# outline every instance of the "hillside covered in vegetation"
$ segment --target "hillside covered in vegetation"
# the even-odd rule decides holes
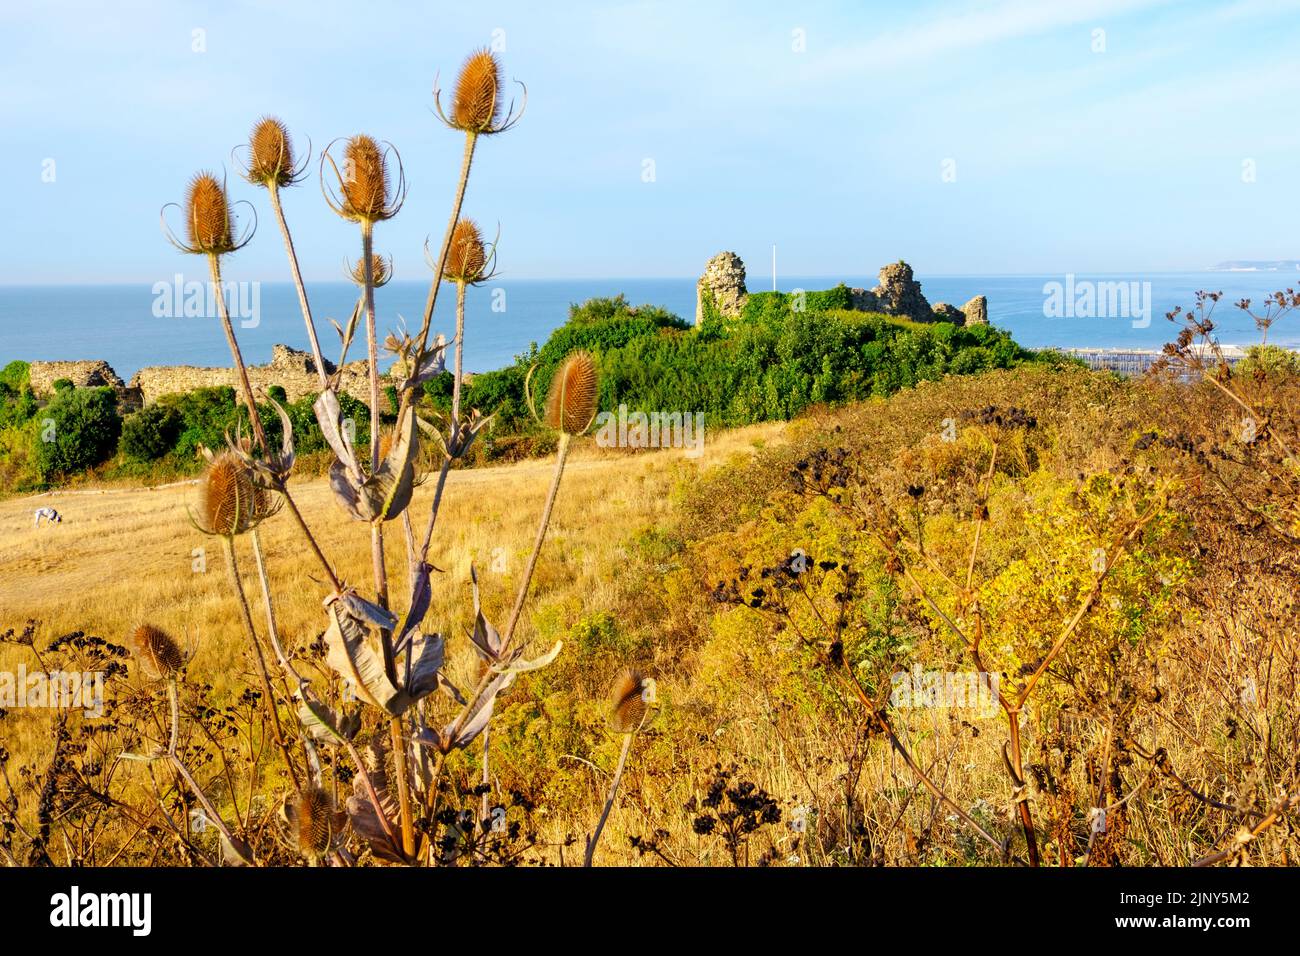
[[[506,368],[473,376],[465,388],[467,405],[495,417],[472,461],[510,460],[552,450],[554,437],[529,414],[525,386],[531,369],[537,382],[546,382],[566,355],[579,348],[591,352],[600,364],[600,409],[698,414],[710,429],[790,419],[813,405],[838,404],[889,394],[923,381],[1034,362],[1060,363],[1061,356],[1027,351],[993,327],[911,322],[904,318],[852,310],[847,287],[795,296],[781,293],[752,293],[739,320],[710,319],[697,328],[658,306],[630,306],[623,297],[594,299],[571,307],[569,318],[539,347],[535,345]],[[40,402],[27,385],[25,362],[11,362],[0,374],[0,492],[37,490],[84,478],[154,482],[197,473],[202,464],[198,447],[219,448],[245,413],[232,388],[218,387],[165,396],[139,411],[121,415],[109,388],[75,388],[68,382],[56,383],[55,396]],[[319,471],[328,465],[327,447],[312,412],[313,395],[285,403],[283,390],[272,386],[270,395],[286,405],[305,467]],[[452,375],[448,371],[426,383],[420,414],[429,419],[450,410]],[[369,415],[362,403],[346,395],[340,399],[361,443],[368,441]],[[259,410],[267,434],[278,435],[279,418],[268,403]]]

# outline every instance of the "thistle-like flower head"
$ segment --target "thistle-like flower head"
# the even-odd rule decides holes
[[[248,154],[245,175],[249,182],[266,187],[292,185],[300,180],[307,161],[305,157],[300,165],[295,165],[295,153],[287,127],[279,118],[264,115],[253,127],[249,135]]]
[[[523,105],[515,113],[513,101],[506,105],[503,97],[504,79],[500,62],[493,51],[482,49],[471,54],[462,66],[452,94],[450,115],[443,111],[436,82],[434,91],[435,107],[441,119],[449,126],[472,135],[491,135],[505,131],[517,123],[523,112]]]
[[[341,166],[331,153],[334,143],[322,153],[321,170],[322,189],[331,208],[339,215],[352,221],[372,223],[389,219],[396,215],[405,199],[406,185],[400,157],[390,144],[382,144],[368,135],[357,134],[344,142]],[[395,159],[397,166],[397,183],[391,182],[390,156]],[[334,180],[332,187],[327,187],[326,164],[330,167]]]
[[[588,352],[580,350],[569,354],[556,371],[547,394],[544,414],[538,415],[532,396],[530,382],[534,366],[525,382],[526,397],[534,416],[539,422],[566,435],[575,436],[583,434],[591,425],[597,413],[599,385],[594,359]]]
[[[138,658],[148,670],[160,677],[169,678],[176,674],[185,664],[185,655],[176,641],[167,633],[158,627],[148,624],[141,624],[132,631],[127,640],[134,656]]]
[[[243,235],[237,236],[231,207],[224,182],[208,171],[201,171],[193,177],[187,188],[186,197],[182,210],[184,218],[184,241],[178,239],[166,223],[166,210],[176,204],[169,204],[163,208],[163,230],[169,241],[184,253],[221,256],[235,251],[251,240],[256,220]]]

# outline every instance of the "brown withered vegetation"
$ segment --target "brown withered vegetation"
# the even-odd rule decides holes
[[[491,420],[492,409],[462,408],[465,287],[490,272],[496,251],[460,213],[478,137],[507,130],[519,117],[501,102],[501,64],[483,51],[462,68],[447,124],[465,134],[465,150],[442,246],[427,251],[431,285],[421,326],[380,336],[373,289],[391,273],[373,251],[373,229],[399,212],[406,188],[395,149],[358,135],[320,166],[328,201],[360,230],[357,303],[338,331],[340,362],[361,330],[371,375],[371,445],[358,448],[326,367],[278,191],[300,181],[286,126],[262,119],[250,136],[247,179],[268,190],[321,378],[314,414],[333,455],[327,482],[296,481],[292,420],[276,402],[277,443],[261,420],[224,300],[219,313],[248,413],[193,490],[140,494],[142,515],[101,502],[105,531],[67,544],[67,588],[18,595],[0,638],[0,661],[45,673],[97,675],[99,685],[49,686],[19,705],[0,668],[0,860],[10,865],[928,865],[1087,866],[1295,864],[1300,793],[1300,372],[1288,354],[1262,347],[1233,367],[1215,342],[1215,292],[1174,313],[1165,363],[1141,380],[1045,365],[942,380],[859,406],[816,410],[795,423],[712,437],[704,462],[594,449],[586,436],[600,405],[600,367],[589,353],[572,353],[528,404],[555,436],[555,460],[490,471],[454,469]],[[181,250],[205,257],[217,289],[224,261],[240,246],[224,184],[203,173],[188,188]],[[1264,335],[1300,306],[1290,289],[1259,304],[1240,302]],[[454,341],[431,335],[436,297],[449,280],[458,291]],[[450,416],[431,416],[422,384],[447,367],[454,381]],[[395,408],[382,428],[377,368],[384,350],[394,359]],[[11,570],[50,579],[51,556],[26,542]],[[168,538],[183,543],[194,581],[176,582]],[[207,544],[220,550],[225,574],[207,578]]]

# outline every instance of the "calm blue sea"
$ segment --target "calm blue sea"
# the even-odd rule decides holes
[[[155,316],[156,295],[151,284],[99,286],[0,286],[0,366],[13,359],[38,360],[105,359],[125,380],[145,365],[229,365],[229,353],[215,318]],[[1065,282],[1065,276],[919,276],[928,299],[959,305],[978,293],[988,296],[990,320],[1028,347],[1159,348],[1175,331],[1164,315],[1175,305],[1190,306],[1198,289],[1222,290],[1226,295],[1216,314],[1224,344],[1257,342],[1254,324],[1230,305],[1241,297],[1260,299],[1267,293],[1300,282],[1295,273],[1197,273],[1150,275],[1079,275],[1075,281],[1151,282],[1150,325],[1136,329],[1132,318],[1051,318],[1044,315],[1045,282]],[[596,296],[624,293],[631,303],[661,305],[692,322],[694,315],[695,278],[503,280],[469,292],[467,313],[466,364],[471,372],[500,368],[565,321],[569,305]],[[287,282],[260,285],[257,326],[236,328],[245,356],[252,363],[267,362],[277,341],[305,350],[307,341],[294,290]],[[357,292],[351,283],[311,283],[309,293],[327,358],[337,358],[337,339],[326,318],[347,319]],[[418,327],[427,290],[425,282],[393,282],[375,292],[381,328],[395,328],[401,316],[413,330]],[[779,281],[781,290],[831,288],[840,277],[789,277]],[[447,285],[440,294],[434,329],[450,332],[455,292]],[[1274,326],[1269,341],[1300,347],[1299,316]],[[874,276],[844,276],[847,285],[871,288]],[[770,282],[751,276],[750,291],[770,289]]]

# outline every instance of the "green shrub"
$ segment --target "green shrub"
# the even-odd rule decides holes
[[[1236,365],[1235,372],[1240,375],[1247,376],[1258,374],[1270,377],[1280,377],[1300,375],[1300,356],[1288,349],[1274,345],[1253,345],[1248,348],[1245,357]]]
[[[42,481],[48,481],[58,475],[69,475],[97,465],[113,455],[121,429],[121,421],[116,410],[116,396],[111,388],[62,389],[31,423],[31,455],[34,468]]]
[[[55,393],[61,393],[73,390],[75,386],[71,379],[64,377],[53,380],[52,388]]]
[[[181,431],[182,419],[176,408],[170,405],[154,404],[126,417],[123,422],[119,448],[124,456],[135,461],[152,461],[162,458],[172,450]]]
[[[29,374],[30,368],[29,363],[21,360],[15,360],[0,368],[0,396],[7,394],[15,394],[29,385]]]

